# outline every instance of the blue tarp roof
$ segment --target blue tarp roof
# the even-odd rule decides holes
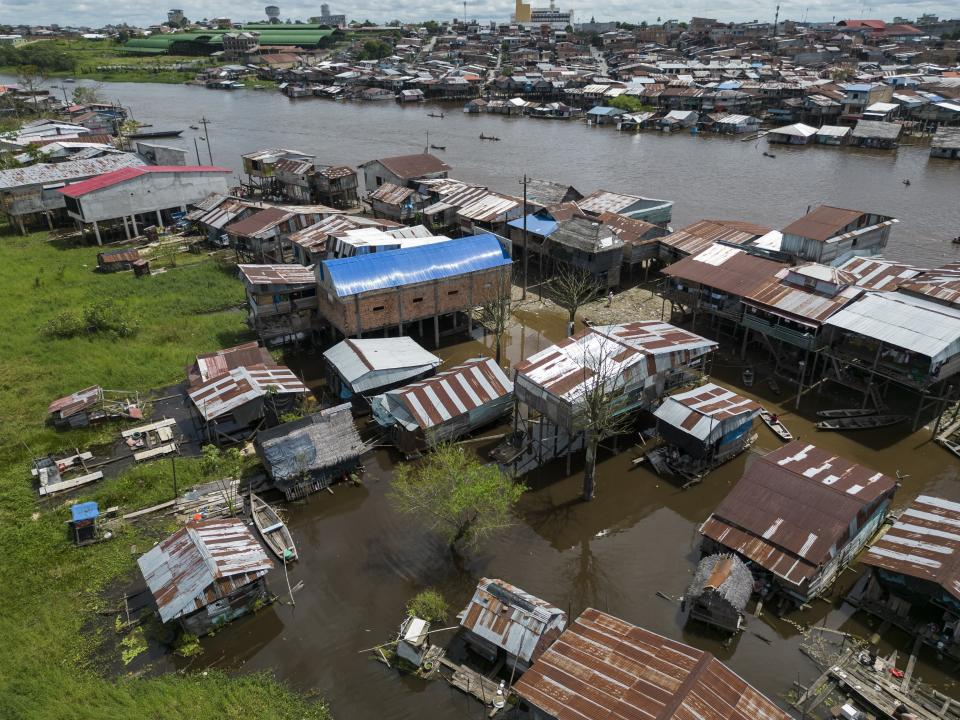
[[[72,522],[78,522],[93,519],[99,516],[99,511],[98,506],[95,500],[76,504],[71,507]]]
[[[555,220],[538,216],[534,214],[527,215],[527,232],[543,237],[547,237],[556,230],[558,224]],[[523,229],[524,219],[520,218],[507,222],[508,226],[521,230]]]
[[[346,258],[323,261],[321,268],[321,277],[328,274],[337,295],[343,297],[369,291],[441,279],[465,273],[493,268],[511,263],[511,259],[493,234],[483,234],[430,245]]]
[[[621,114],[625,111],[612,107],[600,106],[596,106],[587,111],[587,115],[616,115]]]
[[[742,84],[739,81],[731,80],[720,83],[717,88],[721,90],[736,90],[741,88]]]

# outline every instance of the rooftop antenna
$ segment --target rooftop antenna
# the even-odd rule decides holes
[[[777,38],[778,22],[780,6],[779,3],[776,7],[775,18],[773,30],[773,37]]]

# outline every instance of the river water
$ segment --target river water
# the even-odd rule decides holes
[[[360,719],[483,717],[479,705],[438,680],[428,683],[400,676],[362,651],[394,636],[408,598],[429,585],[444,591],[455,611],[464,606],[480,576],[503,578],[574,614],[591,605],[653,630],[714,652],[757,687],[777,699],[798,678],[806,683],[817,673],[800,652],[797,628],[765,613],[728,647],[707,630],[681,626],[679,607],[656,595],[681,596],[696,565],[697,530],[753,457],[746,453],[710,475],[701,485],[683,492],[643,468],[630,468],[631,451],[603,457],[598,469],[598,498],[588,505],[579,501],[580,468],[567,477],[563,465],[548,466],[527,479],[531,489],[521,501],[516,524],[460,563],[410,519],[393,513],[385,497],[396,456],[382,449],[367,459],[363,486],[336,488],[287,509],[301,559],[290,571],[290,584],[303,583],[294,608],[281,602],[203,641],[205,655],[189,664],[274,672],[299,690],[316,690],[328,699],[337,718]],[[764,147],[730,138],[620,134],[609,128],[586,128],[582,124],[463,114],[450,107],[444,120],[427,117],[428,108],[336,103],[319,100],[290,101],[276,93],[211,91],[186,86],[109,84],[103,94],[132,108],[135,118],[159,128],[185,128],[207,117],[214,162],[239,170],[241,153],[275,145],[315,152],[320,161],[356,165],[371,158],[422,151],[428,130],[457,177],[516,194],[522,173],[573,184],[585,193],[601,187],[675,200],[674,226],[710,217],[743,219],[779,227],[820,202],[874,210],[900,217],[888,255],[918,262],[940,262],[960,255],[946,239],[960,233],[960,163],[928,160],[926,147],[903,147],[895,154],[820,148],[775,149],[776,159],[762,157]],[[805,398],[799,413],[760,382],[744,393],[777,410],[795,434],[890,475],[898,470],[907,475],[895,503],[905,505],[922,491],[958,499],[958,462],[922,431],[906,436],[904,427],[846,435],[815,432],[813,421],[819,400],[844,406],[837,387]],[[505,355],[512,364],[563,337],[564,318],[547,313],[520,312],[505,341]],[[789,618],[869,636],[874,624],[836,599],[857,579],[852,570],[842,575],[832,599]],[[490,352],[490,340],[477,331],[471,339],[451,338],[438,354],[453,362]],[[926,650],[915,674],[953,693],[950,676]],[[715,362],[715,378],[736,387],[739,365],[727,350]],[[292,360],[310,378],[319,378],[319,354]],[[891,631],[882,645],[909,654],[909,640]],[[779,442],[761,426],[757,450],[772,449]],[[272,574],[273,592],[286,597],[283,574]],[[500,143],[479,143],[480,132],[501,137]],[[182,139],[192,152],[195,132],[187,129]],[[185,666],[187,661],[166,660],[159,667]],[[482,453],[494,443],[474,445]]]

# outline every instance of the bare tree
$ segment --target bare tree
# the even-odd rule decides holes
[[[555,302],[567,311],[569,321],[568,334],[572,334],[576,314],[580,307],[598,297],[602,293],[602,289],[594,276],[585,270],[576,266],[561,265],[555,275],[550,281],[551,294]]]
[[[584,343],[583,372],[583,392],[576,402],[574,410],[574,427],[584,433],[586,449],[582,495],[585,501],[593,500],[596,492],[596,462],[599,445],[605,439],[626,431],[631,419],[624,407],[626,402],[625,384],[620,363],[613,358],[622,350],[621,346],[598,333],[594,333],[590,336],[593,341]]]
[[[479,307],[478,321],[494,335],[495,360],[499,366],[501,362],[502,350],[502,337],[509,323],[512,312],[511,302],[512,302],[510,284],[504,273],[500,273],[498,281],[497,297]]]
[[[30,110],[35,113],[39,112],[36,99],[48,77],[47,73],[40,68],[34,65],[25,65],[18,68],[17,75],[18,83],[24,92],[29,95]]]

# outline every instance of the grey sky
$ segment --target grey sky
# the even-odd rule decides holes
[[[111,22],[127,22],[146,26],[165,20],[166,6],[146,0],[128,0],[122,4],[99,0],[43,0],[0,0],[0,22],[7,24],[41,24],[54,23],[98,26]],[[627,0],[602,0],[591,5],[560,0],[557,7],[574,10],[576,20],[617,20],[655,22],[658,17],[684,19],[694,15],[713,17],[723,20],[772,20],[777,1],[732,0],[651,0],[643,5]],[[887,3],[874,0],[868,5],[850,0],[809,0],[797,3],[781,2],[781,18],[827,21],[848,17],[892,19],[896,14],[912,19],[924,13],[933,13],[945,17],[960,15],[953,0],[910,0]],[[346,13],[349,19],[387,21],[397,18],[404,20],[444,19],[463,16],[463,3],[449,0],[430,2],[415,0],[407,3],[389,4],[372,0],[347,3],[330,2],[332,13]],[[190,19],[225,16],[237,21],[262,20],[264,3],[223,0],[174,0]],[[492,0],[484,3],[468,0],[467,13],[470,18],[507,20],[514,7],[513,0]],[[320,14],[320,2],[287,2],[275,0],[281,9],[281,18],[305,18]],[[534,0],[534,7],[542,4]]]

